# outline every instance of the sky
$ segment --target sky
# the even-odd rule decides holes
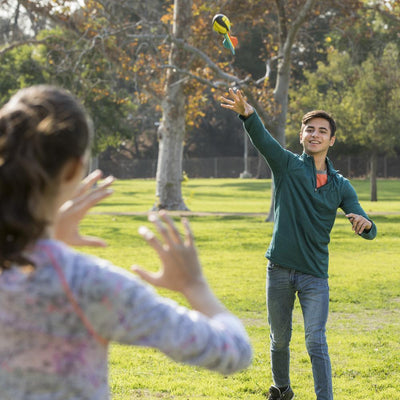
[[[0,1],[0,17],[2,18],[9,19],[14,17],[17,3],[17,0],[8,0],[5,4]],[[31,26],[29,18],[27,18],[25,13],[24,7],[21,7],[20,11],[19,20],[19,26],[28,34],[31,30]],[[69,6],[72,10],[76,9],[85,5],[85,0],[63,0],[63,5],[58,8]],[[36,0],[37,4],[44,5],[51,3],[54,7],[54,0]]]

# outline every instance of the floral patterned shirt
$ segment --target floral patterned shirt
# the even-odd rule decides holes
[[[0,275],[0,391],[2,400],[101,400],[109,398],[107,362],[108,342],[113,341],[123,343],[157,348],[176,361],[197,365],[226,374],[232,373],[248,366],[251,362],[252,350],[246,333],[240,321],[230,313],[223,313],[211,318],[181,306],[170,300],[157,295],[153,289],[125,270],[114,266],[102,259],[80,253],[55,240],[39,240],[31,254],[37,268],[29,274],[18,267],[3,271]]]

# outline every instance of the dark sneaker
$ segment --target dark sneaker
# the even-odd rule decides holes
[[[283,392],[277,387],[272,385],[269,390],[269,395],[268,400],[290,400],[294,398],[294,393],[291,388],[290,386]]]

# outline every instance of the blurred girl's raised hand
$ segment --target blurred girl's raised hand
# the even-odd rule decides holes
[[[193,235],[188,222],[185,218],[182,221],[185,233],[185,237],[183,240],[172,219],[162,210],[158,216],[151,214],[149,219],[155,226],[161,236],[161,241],[156,237],[152,231],[145,227],[139,228],[139,232],[152,248],[157,252],[162,264],[160,270],[156,273],[149,272],[137,266],[132,267],[133,271],[139,275],[142,279],[155,286],[161,287],[182,293],[190,303],[193,308],[209,316],[227,311],[216,298],[212,292],[202,272],[202,268],[197,253],[194,243]]]
[[[83,179],[78,189],[73,198],[68,201],[61,206],[55,220],[54,227],[54,235],[56,239],[63,241],[69,245],[76,246],[88,246],[103,247],[107,245],[102,239],[88,236],[82,236],[79,231],[79,225],[81,221],[90,209],[105,198],[111,195],[113,191],[110,187],[114,180],[112,176],[105,179],[95,187],[93,186],[99,182],[102,177],[102,171],[96,170]]]

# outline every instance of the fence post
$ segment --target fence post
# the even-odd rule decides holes
[[[384,178],[386,179],[388,175],[387,166],[387,156],[385,155],[383,159],[384,163]]]
[[[350,179],[351,175],[351,156],[348,156],[347,161],[347,177],[349,177]]]
[[[240,172],[240,178],[251,178],[252,176],[250,172],[249,171],[248,149],[248,140],[249,142],[248,136],[245,131],[244,138],[244,170],[241,174]]]

